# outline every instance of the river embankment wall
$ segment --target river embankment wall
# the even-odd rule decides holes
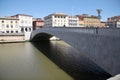
[[[16,42],[14,43],[19,42],[29,41],[30,39],[30,35],[31,33],[30,32],[26,32],[26,33],[12,34],[3,34],[5,33],[1,34],[0,35],[0,43],[13,43]]]

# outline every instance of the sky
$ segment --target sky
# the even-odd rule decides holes
[[[102,17],[101,21],[106,21],[108,17],[116,16],[120,15],[120,0],[0,0],[0,16],[11,16],[17,14],[26,14],[31,15],[35,18],[42,18],[48,15],[56,12],[63,13],[70,15],[79,15],[83,14],[96,15],[97,17],[97,13],[96,9],[102,9],[101,15]]]

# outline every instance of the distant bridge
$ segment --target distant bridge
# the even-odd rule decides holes
[[[120,74],[120,42],[120,29],[109,29],[93,28],[65,28],[67,27],[62,28],[58,27],[60,28],[43,28],[33,31],[31,34],[30,40],[33,41],[48,40],[53,36],[55,36],[61,39],[66,42],[73,47],[79,51],[80,51],[81,54],[87,57],[93,61],[108,72],[109,73],[113,75]]]

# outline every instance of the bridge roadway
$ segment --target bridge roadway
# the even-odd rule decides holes
[[[33,31],[31,34],[30,40],[33,41],[37,41],[41,40],[46,39],[48,40],[50,37],[55,36],[61,39],[69,44],[80,52],[81,54],[95,62],[98,65],[109,73],[113,75],[115,75],[120,74],[120,42],[120,29],[111,29],[105,28],[107,29],[95,28],[65,28],[67,27],[62,28],[58,27],[60,28],[43,28]]]

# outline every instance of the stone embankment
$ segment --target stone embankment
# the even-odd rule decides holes
[[[10,41],[12,40],[9,40],[5,41],[0,41],[0,44],[5,43],[14,43],[25,42],[27,40],[14,40]]]
[[[0,43],[11,43],[22,42],[29,41],[31,32],[25,32],[27,33],[23,33],[13,34],[15,33],[11,34],[5,34],[7,33],[0,34]]]

